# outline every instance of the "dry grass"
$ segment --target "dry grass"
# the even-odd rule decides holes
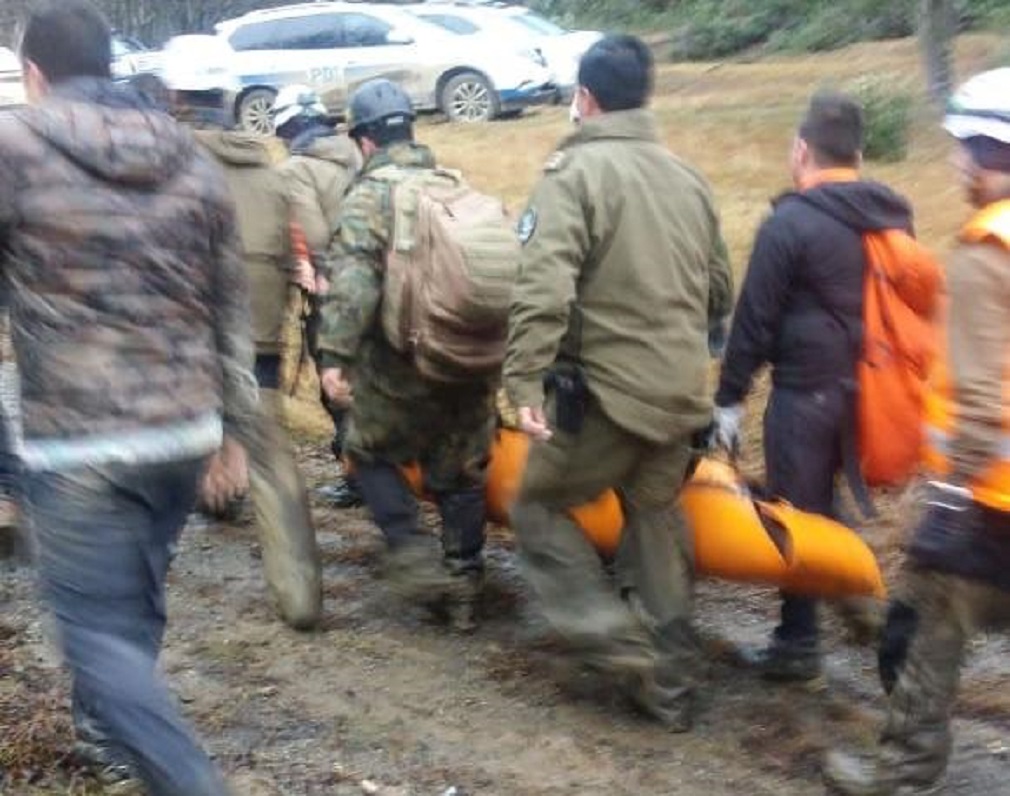
[[[66,765],[65,751],[69,748],[72,731],[66,696],[61,678],[25,659],[19,649],[20,629],[0,623],[0,770],[0,794],[6,787],[31,783]]]
[[[756,228],[767,213],[770,199],[789,186],[785,160],[795,125],[811,92],[825,85],[843,86],[865,75],[882,77],[917,90],[923,83],[915,41],[902,41],[857,45],[835,53],[779,58],[751,63],[737,62],[661,66],[654,109],[671,150],[703,170],[718,196],[725,237],[738,272],[743,271]],[[421,123],[419,140],[433,147],[443,165],[463,170],[478,188],[502,197],[515,215],[522,210],[548,156],[571,130],[566,108],[543,108],[517,120],[478,126],[451,125],[435,119]],[[949,145],[939,127],[937,116],[921,106],[907,162],[883,166],[868,165],[866,175],[886,181],[911,199],[915,206],[919,236],[929,245],[945,250],[965,212],[947,161]],[[328,435],[331,423],[316,403],[314,374],[305,372],[298,395],[287,405],[295,431],[311,436]],[[1005,42],[996,36],[963,36],[958,47],[958,73],[967,74],[990,67],[1005,50]],[[764,390],[758,390],[757,405],[763,404]]]

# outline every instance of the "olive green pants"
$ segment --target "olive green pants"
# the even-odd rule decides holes
[[[250,490],[261,547],[265,578],[285,622],[296,629],[308,629],[316,625],[321,615],[322,601],[321,566],[314,526],[305,488],[288,434],[281,424],[282,398],[278,390],[260,389],[261,406],[256,429],[245,441],[249,455]]]
[[[609,649],[623,658],[630,654],[679,658],[695,657],[689,629],[692,608],[693,556],[691,538],[676,503],[691,456],[688,436],[668,445],[655,445],[635,436],[615,424],[594,404],[589,408],[582,431],[577,436],[556,431],[550,442],[533,444],[519,498],[512,512],[512,522],[518,538],[525,572],[546,619],[560,633],[579,646],[610,655]],[[595,498],[608,488],[617,489],[626,518],[616,562],[617,590],[608,577],[598,554],[566,511]]]

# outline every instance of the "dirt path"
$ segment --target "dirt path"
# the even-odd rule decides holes
[[[191,528],[181,546],[171,585],[171,625],[165,657],[165,669],[221,765],[238,778],[240,794],[353,794],[422,795],[552,796],[559,794],[678,794],[685,796],[802,796],[821,793],[816,763],[828,743],[870,739],[881,707],[870,653],[844,645],[832,630],[828,688],[821,692],[769,687],[717,655],[697,731],[687,736],[668,735],[636,717],[596,679],[575,673],[533,640],[513,556],[505,539],[497,539],[490,554],[490,596],[486,626],[473,638],[454,638],[388,599],[373,573],[380,547],[378,535],[361,513],[319,510],[326,588],[326,624],[317,634],[297,634],[279,625],[269,608],[251,530],[232,528]],[[965,682],[968,695],[949,792],[957,794],[1010,794],[1006,739],[1010,739],[1010,712],[1004,710],[1006,643],[997,639],[981,643]],[[28,682],[34,695],[57,671],[25,568],[7,566],[0,578],[6,657],[0,657],[0,704]],[[726,642],[761,642],[769,628],[774,602],[769,592],[706,582],[700,588],[699,618],[717,654]],[[3,794],[68,793],[68,774],[57,765],[39,772],[40,785],[8,784]],[[310,474],[323,468],[322,454],[311,449],[304,458]],[[67,742],[64,727],[47,742]],[[0,732],[12,734],[0,710]],[[101,793],[83,784],[70,792]],[[63,706],[50,698],[46,710],[59,711]]]

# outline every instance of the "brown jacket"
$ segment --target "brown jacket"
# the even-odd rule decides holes
[[[235,131],[204,130],[196,133],[197,138],[214,156],[223,167],[231,194],[236,206],[243,259],[247,268],[250,285],[254,340],[258,354],[278,354],[282,351],[283,330],[293,263],[290,231],[291,211],[285,182],[276,163],[275,149],[269,139],[255,134]]]
[[[962,244],[951,253],[947,275],[950,300],[947,321],[948,362],[953,382],[958,385],[956,394],[958,422],[951,449],[953,478],[967,482],[992,463],[997,456],[999,441],[1002,436],[1007,355],[1010,348],[1010,252],[996,243]]]
[[[336,228],[344,197],[361,165],[361,157],[355,145],[348,137],[333,134],[318,137],[306,142],[294,141],[291,156],[281,168],[288,190],[294,218],[301,227],[318,274],[329,277],[326,253]]]
[[[112,462],[162,462],[204,455],[221,444],[221,414],[240,437],[256,410],[245,272],[237,256],[233,207],[217,166],[198,149],[189,133],[167,116],[152,109],[138,92],[96,78],[59,83],[41,105],[0,115],[0,266],[8,289],[15,352],[20,370],[25,441],[24,458],[30,468],[51,470]]]

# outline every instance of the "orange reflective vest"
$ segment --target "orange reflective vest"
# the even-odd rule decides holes
[[[955,396],[955,389],[945,353],[935,362],[926,399],[926,425],[924,463],[927,469],[937,476],[946,476],[951,472],[950,446],[957,433],[958,408]],[[1010,512],[1010,350],[1008,350],[1006,368],[1003,378],[1002,427],[996,457],[970,485],[974,499],[985,506],[1001,511]],[[992,204],[975,215],[961,231],[960,238],[962,242],[970,244],[989,241],[999,243],[1010,253],[1010,199]]]

